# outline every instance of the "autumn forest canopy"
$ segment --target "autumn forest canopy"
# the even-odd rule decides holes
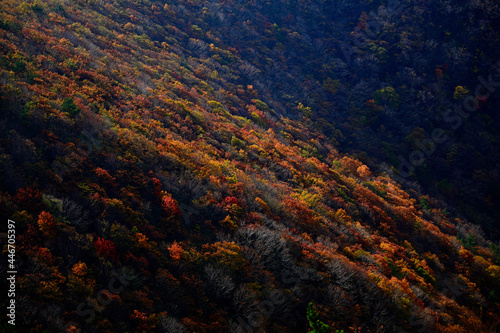
[[[1,279],[14,275],[9,281],[12,296],[2,296],[2,309],[15,303],[15,327],[4,309],[0,323],[1,332],[318,332],[496,332],[500,324],[500,124],[500,4],[493,0],[353,0],[209,0],[75,0],[1,0],[0,7],[0,206],[2,217]]]

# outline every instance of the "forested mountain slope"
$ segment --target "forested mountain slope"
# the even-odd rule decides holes
[[[499,324],[500,277],[499,254],[491,233],[487,235],[461,215],[486,216],[485,227],[494,230],[497,188],[496,158],[495,67],[497,5],[474,0],[463,8],[443,2],[405,2],[403,8],[390,3],[326,1],[261,2],[119,1],[33,1],[4,0],[0,4],[0,141],[0,204],[3,216],[16,222],[16,327],[4,324],[3,329],[16,332],[289,332],[455,332],[494,332]],[[385,158],[407,152],[403,136],[415,124],[423,125],[413,135],[439,128],[439,108],[466,98],[475,87],[474,75],[459,66],[467,66],[486,78],[492,73],[491,94],[480,101],[480,111],[457,130],[445,129],[451,138],[427,159],[428,165],[450,153],[449,169],[462,153],[479,153],[472,167],[478,183],[459,191],[454,187],[467,177],[467,167],[456,166],[462,173],[445,181],[448,205],[431,190],[444,181],[437,170],[420,180],[423,166],[415,172],[423,188],[409,184]],[[441,9],[470,17],[471,30],[455,36],[444,28],[430,29],[423,22],[447,21],[449,14]],[[370,26],[373,19],[381,28],[364,50],[355,38]],[[476,126],[482,129],[472,141],[460,141]],[[5,244],[0,266],[5,274],[9,257]],[[470,210],[460,210],[459,202],[474,196]],[[470,49],[448,54],[462,40]],[[490,45],[480,55],[471,49],[486,42]],[[447,61],[464,53],[462,62]],[[422,62],[412,59],[420,51]],[[446,149],[455,145],[455,156]]]
[[[417,181],[424,191],[440,198],[449,204],[448,210],[481,225],[498,241],[500,212],[495,202],[500,202],[498,138],[500,120],[498,114],[500,79],[500,38],[499,34],[500,8],[497,2],[477,0],[453,2],[440,0],[422,1],[329,1],[262,1],[207,3],[202,6],[195,3],[182,3],[190,15],[195,11],[197,20],[189,19],[202,29],[196,38],[237,53],[246,63],[225,63],[233,73],[241,72],[263,95],[263,100],[282,114],[294,119],[304,115],[296,109],[301,104],[311,108],[310,115],[317,128],[340,143],[339,150],[353,154],[372,167],[383,163],[393,167],[396,174],[402,171],[404,180],[410,183]],[[203,54],[203,48],[192,47],[196,55]]]

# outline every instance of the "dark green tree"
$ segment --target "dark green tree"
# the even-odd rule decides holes
[[[72,117],[74,117],[80,113],[80,110],[74,102],[75,101],[71,98],[66,98],[63,102],[62,107],[62,111],[68,114]]]

